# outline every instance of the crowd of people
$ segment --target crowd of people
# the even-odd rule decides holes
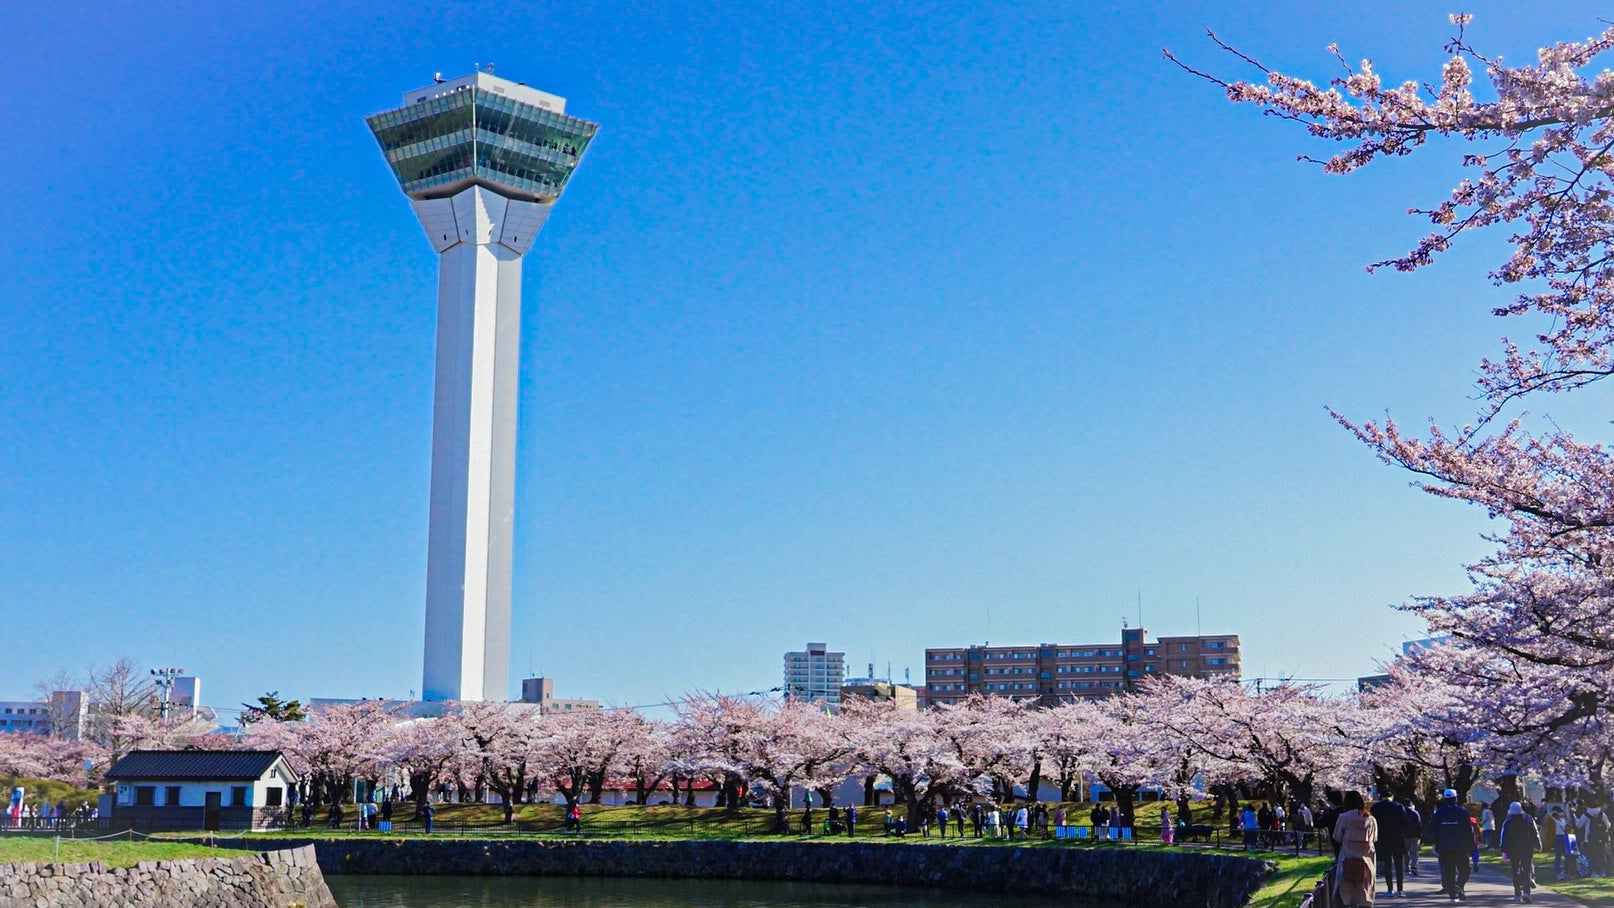
[[[1405,897],[1405,877],[1419,875],[1419,854],[1427,842],[1438,863],[1442,895],[1452,902],[1467,901],[1466,889],[1473,871],[1479,868],[1482,851],[1494,851],[1507,859],[1516,902],[1531,903],[1535,884],[1534,856],[1549,846],[1555,850],[1554,870],[1559,880],[1572,876],[1606,877],[1610,868],[1611,822],[1606,810],[1598,806],[1558,805],[1547,811],[1528,801],[1481,803],[1475,811],[1459,802],[1456,790],[1448,789],[1426,819],[1410,801],[1397,802],[1384,795],[1369,806],[1360,792],[1350,791],[1318,807],[1318,825],[1327,832],[1336,856],[1335,884],[1340,902],[1350,908],[1373,906],[1377,880],[1383,879],[1386,898]]]
[[[53,804],[46,802],[36,805],[20,802],[0,810],[0,829],[53,829],[96,819],[99,815],[98,808],[84,801],[77,807],[70,806],[65,799]]]
[[[1067,810],[1062,804],[1050,810],[1048,805],[1038,802],[1003,805],[987,802],[968,805],[938,806],[933,814],[922,814],[911,825],[906,811],[885,809],[882,818],[882,832],[887,837],[904,837],[912,831],[927,838],[934,834],[942,838],[1014,839],[1048,835],[1051,823],[1055,826],[1065,825]],[[831,834],[855,835],[859,809],[852,805],[843,809],[832,805],[828,810],[822,831]],[[801,827],[802,832],[815,831],[811,806],[802,812]]]

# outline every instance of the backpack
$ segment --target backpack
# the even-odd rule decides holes
[[[1598,815],[1590,818],[1587,837],[1589,843],[1598,844],[1604,844],[1608,842],[1611,824],[1606,811],[1600,811]]]

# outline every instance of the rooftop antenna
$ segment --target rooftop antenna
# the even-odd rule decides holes
[[[905,685],[911,686],[911,668],[905,667],[904,673]]]
[[[892,678],[892,668],[891,663],[888,659],[887,671],[885,681],[890,682]]]
[[[990,601],[986,605],[986,639],[983,645],[990,646],[991,624],[991,610]]]
[[[485,72],[490,75],[494,74],[495,66],[493,62],[489,62],[485,68]]]
[[[1123,630],[1127,630],[1129,626],[1127,617],[1123,612],[1122,618],[1122,622]]]
[[[1139,590],[1137,594],[1137,605],[1139,625],[1140,629],[1144,626],[1141,599],[1141,590]]]
[[[440,84],[445,81],[441,72],[434,72],[434,83]]]
[[[1196,636],[1203,636],[1202,625],[1202,619],[1200,603],[1200,599],[1196,595]]]

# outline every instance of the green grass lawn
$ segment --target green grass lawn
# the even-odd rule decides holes
[[[1259,853],[1259,856],[1278,864],[1278,871],[1255,895],[1249,904],[1249,908],[1295,908],[1313,889],[1316,882],[1323,877],[1328,867],[1334,860],[1332,856],[1305,855],[1297,857],[1292,854]]]
[[[1536,855],[1536,879],[1538,887],[1548,889],[1588,906],[1605,906],[1614,905],[1614,878],[1572,878],[1560,881],[1554,878],[1552,853],[1550,850]],[[1509,872],[1507,865],[1497,861],[1498,866],[1505,875]]]
[[[225,848],[212,848],[200,845],[155,841],[101,841],[61,839],[19,835],[0,836],[0,864],[17,863],[78,863],[101,862],[110,867],[128,867],[143,861],[171,860],[197,858],[233,858],[249,853]]]

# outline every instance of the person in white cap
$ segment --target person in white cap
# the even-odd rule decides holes
[[[1441,803],[1435,808],[1430,819],[1428,836],[1432,841],[1440,866],[1443,888],[1442,893],[1451,901],[1466,901],[1465,887],[1471,872],[1468,858],[1476,842],[1476,834],[1473,820],[1467,809],[1458,803],[1456,790],[1445,789]]]

